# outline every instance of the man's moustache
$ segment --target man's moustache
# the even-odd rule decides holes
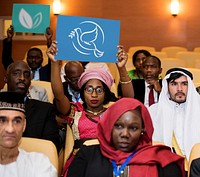
[[[15,85],[21,84],[25,84],[23,85],[27,86],[27,84],[23,82],[19,82]]]
[[[177,92],[175,95],[181,94],[185,96],[185,93],[181,92]]]

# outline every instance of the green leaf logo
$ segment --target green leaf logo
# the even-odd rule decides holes
[[[32,18],[28,12],[22,8],[20,11],[19,16],[19,20],[22,26],[28,29],[34,29],[36,28],[41,24],[42,20],[42,13],[40,12],[38,13]]]

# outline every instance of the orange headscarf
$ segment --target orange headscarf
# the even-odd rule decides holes
[[[137,150],[136,154],[132,158],[128,164],[130,165],[130,177],[134,176],[135,177],[144,177],[149,176],[158,177],[157,166],[159,163],[163,167],[173,162],[176,162],[182,170],[182,176],[184,176],[184,159],[181,157],[171,152],[171,150],[168,146],[160,145],[152,146],[152,141],[153,127],[150,115],[146,107],[140,102],[135,99],[131,98],[122,98],[108,108],[104,114],[101,121],[98,123],[97,130],[97,136],[100,143],[100,148],[103,155],[111,160],[115,160],[118,165],[122,164],[125,160],[132,152],[128,153],[117,150],[113,147],[111,137],[112,129],[115,123],[120,117],[124,113],[130,110],[135,110],[137,107],[140,110],[145,130],[143,135],[142,135],[138,144],[135,150]]]

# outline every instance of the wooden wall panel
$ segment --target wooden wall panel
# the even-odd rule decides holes
[[[90,0],[61,0],[63,5],[62,8],[62,14],[67,15],[84,16],[101,18],[116,19],[121,21],[120,43],[124,45],[126,49],[134,45],[145,45],[154,46],[159,51],[163,47],[171,45],[176,45],[186,47],[191,51],[195,47],[200,46],[200,14],[199,10],[200,4],[200,0],[180,0],[180,14],[176,17],[172,17],[170,13],[170,0],[130,0],[96,0],[98,1]],[[0,1],[0,16],[11,16],[13,3],[33,3],[48,4],[52,5],[53,0],[16,0],[11,0],[7,1]],[[14,58],[19,59],[23,57],[25,52],[31,45],[35,45],[35,43],[45,43],[45,41],[15,41],[13,55]],[[55,32],[57,17],[52,14],[52,8],[51,10],[51,26]],[[2,76],[2,67],[0,63],[0,73]],[[0,78],[0,88],[3,82],[2,78]],[[0,44],[0,53],[2,48]]]

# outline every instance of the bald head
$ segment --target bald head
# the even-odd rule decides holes
[[[16,61],[14,62],[8,66],[7,71],[6,77],[5,80],[7,84],[8,88],[8,91],[14,92],[18,92],[26,96],[29,87],[31,82],[31,72],[29,66],[23,61]]]
[[[81,63],[77,61],[70,61],[66,63],[65,68],[65,77],[64,75],[65,80],[69,83],[72,88],[72,89],[76,90],[80,90],[79,89],[77,85],[77,82],[81,75],[84,71],[84,69]]]
[[[80,70],[82,73],[84,70],[84,69],[81,63],[77,61],[70,61],[66,63],[65,68],[65,74],[67,75],[72,72],[75,72],[75,70]]]
[[[11,72],[15,67],[21,67],[25,68],[30,71],[30,69],[26,62],[22,61],[23,60],[20,60],[16,61],[10,64],[7,69],[7,74]]]

